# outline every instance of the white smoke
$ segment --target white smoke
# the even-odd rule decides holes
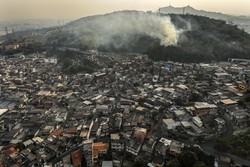
[[[169,45],[176,45],[178,41],[179,36],[182,32],[182,30],[179,30],[173,25],[169,16],[160,16],[154,13],[149,13],[133,11],[126,11],[124,12],[118,12],[102,16],[94,17],[90,19],[83,21],[79,28],[83,31],[87,30],[92,32],[96,37],[95,41],[95,45],[104,45],[110,43],[114,43],[114,35],[119,35],[121,37],[121,41],[115,43],[115,45],[120,45],[116,47],[121,47],[122,45],[127,43],[133,36],[137,34],[141,34],[149,36],[160,40],[162,45],[168,46]]]

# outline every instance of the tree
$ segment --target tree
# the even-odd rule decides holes
[[[230,151],[231,147],[230,143],[225,139],[220,138],[222,139],[217,139],[215,144],[214,148],[219,151],[226,152]]]
[[[178,162],[171,162],[169,165],[169,167],[179,167],[180,166]]]
[[[134,167],[145,167],[146,164],[141,161],[136,161],[133,166]]]
[[[144,98],[140,98],[138,101],[139,105],[142,105],[145,101],[145,99]]]
[[[190,101],[199,101],[203,98],[197,93],[194,92],[190,95],[189,100]]]
[[[245,94],[241,99],[240,101],[246,102],[250,102],[250,94]]]
[[[197,155],[199,161],[203,163],[207,166],[213,166],[214,164],[214,156],[210,155],[208,155],[198,147],[185,147],[185,149],[186,149],[193,152]]]
[[[178,159],[181,165],[181,167],[192,167],[198,160],[198,159],[197,155],[193,152],[189,151],[184,151],[179,155]]]
[[[18,143],[16,144],[18,145],[16,145],[19,150],[21,151],[25,149],[26,148],[24,144],[20,142]]]
[[[89,116],[89,118],[91,121],[94,117],[94,113],[92,111]]]
[[[193,166],[194,167],[206,167],[206,165],[202,162],[198,161],[200,162],[196,162]]]
[[[202,134],[202,136],[198,136],[197,138],[198,142],[201,142],[205,140],[205,138]]]
[[[155,110],[153,110],[152,115],[154,118],[159,115],[159,111]]]

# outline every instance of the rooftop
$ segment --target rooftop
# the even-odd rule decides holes
[[[200,109],[208,109],[206,108],[211,109],[216,108],[218,107],[214,104],[210,104],[206,102],[195,102],[195,108]]]
[[[225,105],[229,105],[236,104],[239,102],[229,99],[224,99],[226,100],[221,100],[220,102]]]

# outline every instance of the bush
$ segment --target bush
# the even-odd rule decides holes
[[[184,151],[179,155],[178,159],[182,167],[191,167],[198,161],[198,157],[197,156],[194,152],[188,151]]]
[[[229,142],[225,139],[217,139],[214,147],[216,150],[223,152],[227,152],[231,150],[231,146]]]

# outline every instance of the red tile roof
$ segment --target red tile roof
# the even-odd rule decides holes
[[[62,131],[63,133],[63,128],[60,128],[55,130],[49,135],[51,136],[55,136],[56,137],[60,135],[61,135]]]
[[[71,153],[72,163],[74,167],[78,167],[79,165],[79,167],[83,164],[81,164],[82,158],[81,150],[80,149]]]

